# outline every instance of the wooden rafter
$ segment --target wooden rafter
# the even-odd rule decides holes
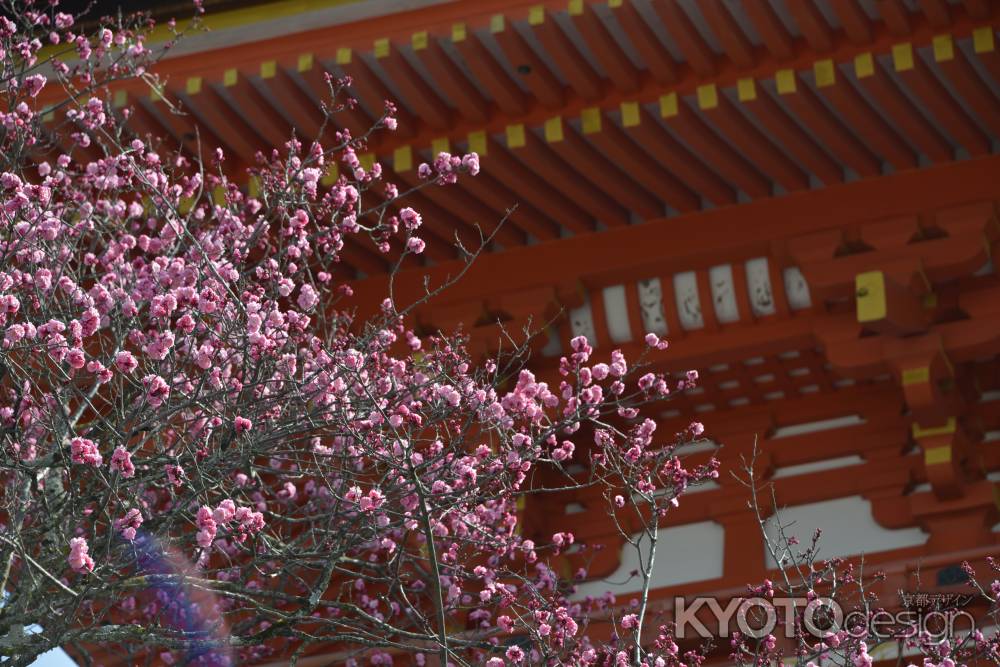
[[[160,66],[164,97],[189,101],[190,117],[175,117],[147,101],[133,122],[135,132],[167,134],[190,155],[197,151],[192,132],[199,127],[207,148],[222,146],[234,171],[253,163],[256,151],[282,144],[292,131],[308,142],[321,132],[328,75],[350,74],[360,106],[337,114],[321,139],[332,146],[342,126],[358,137],[381,114],[386,98],[400,97],[398,130],[373,134],[364,150],[385,157],[404,149],[414,153],[438,144],[485,149],[500,135],[512,140],[482,160],[490,181],[470,181],[469,203],[481,213],[506,211],[510,198],[524,203],[497,248],[625,224],[636,218],[736,203],[737,190],[754,199],[837,182],[846,177],[880,177],[885,163],[899,171],[959,157],[989,154],[998,138],[1000,67],[993,26],[985,24],[994,7],[984,0],[879,0],[880,15],[868,17],[870,6],[857,0],[788,1],[779,13],[773,0],[745,4],[738,13],[726,1],[608,0],[457,0],[451,3],[203,53],[166,59]],[[560,142],[544,142],[546,124],[558,118],[565,135]],[[430,243],[426,257],[441,256],[445,248]],[[602,132],[591,132],[588,119],[599,119]],[[624,149],[608,140],[608,135],[624,140]],[[447,221],[461,222],[439,206]],[[659,102],[660,114],[647,114]]]
[[[273,91],[285,114],[289,117],[299,140],[306,142],[318,140],[329,141],[331,137],[320,135],[325,119],[319,106],[312,98],[295,80],[289,71],[290,67],[282,63],[276,63],[273,70],[269,69],[263,73],[271,75],[264,79]],[[312,66],[311,60],[307,63],[302,63]]]
[[[521,199],[531,204],[567,230],[578,233],[593,231],[592,218],[580,205],[558,190],[546,186],[531,170],[518,160],[510,150],[491,138],[482,136],[482,146],[474,146],[484,157],[484,166],[496,179],[504,184]]]
[[[740,68],[751,68],[755,62],[754,49],[744,31],[736,21],[722,0],[704,0],[699,6],[702,14],[729,58]]]
[[[715,56],[710,47],[700,35],[690,18],[676,0],[653,0],[652,3],[668,32],[678,45],[688,63],[699,76],[710,76],[716,72]]]
[[[920,152],[928,156],[934,161],[947,161],[953,158],[953,150],[950,144],[910,101],[888,74],[879,59],[863,57],[855,60],[855,74],[859,83],[868,93],[885,114],[889,123]]]
[[[332,77],[333,73],[310,54],[297,63],[298,76],[301,78],[308,96],[317,107],[324,104],[331,113],[330,121],[334,131],[347,128],[354,137],[362,135],[370,129],[374,121],[359,104],[351,108],[332,109],[331,90],[326,77]],[[398,130],[403,136],[413,131],[412,120],[407,124],[409,117],[404,108],[399,115],[402,125]],[[343,99],[337,102],[343,105]]]
[[[588,48],[593,53],[616,88],[627,93],[635,92],[640,86],[640,78],[638,70],[615,40],[590,4],[578,2],[569,4],[569,14],[574,25],[582,37]]]
[[[787,151],[824,183],[828,185],[843,181],[843,170],[840,164],[828,155],[812,135],[801,128],[774,100],[768,91],[760,87],[751,78],[740,83],[737,91],[740,102],[782,146]]]
[[[549,183],[568,195],[589,213],[591,217],[608,227],[614,227],[629,224],[628,211],[617,201],[604,192],[586,184],[578,171],[561,159],[540,139],[528,128],[514,126],[508,133],[507,147],[536,173]]]
[[[677,80],[676,64],[671,55],[655,34],[652,29],[631,2],[622,2],[611,8],[614,16],[629,36],[631,42],[638,52],[648,71],[654,80],[662,84],[670,84]]]
[[[870,43],[873,37],[873,25],[857,0],[830,0],[831,7],[852,43],[862,45]]]
[[[742,114],[726,96],[718,91],[709,88],[700,90],[699,106],[704,115],[745,155],[754,156],[756,162],[767,176],[790,191],[805,189],[809,186],[808,177],[803,171],[751,123]]]
[[[189,156],[208,158],[215,147],[229,148],[222,139],[216,136],[211,129],[203,124],[199,124],[189,109],[185,109],[182,100],[167,93],[153,98],[137,98],[134,104],[144,106],[149,113],[159,118],[172,134],[185,148]],[[238,154],[235,159],[239,159]]]
[[[952,21],[951,12],[947,2],[944,0],[919,0],[919,5],[931,26],[936,29],[941,29],[949,27]]]
[[[378,118],[382,116],[387,101],[393,100],[394,97],[386,85],[375,73],[359,54],[354,53],[350,48],[343,47],[337,50],[336,59],[336,65],[353,80],[351,90],[367,109],[369,115],[373,118]],[[411,136],[417,131],[417,125],[415,117],[404,107],[397,105],[398,132],[404,136]]]
[[[517,116],[524,113],[528,105],[527,96],[490,53],[477,36],[467,34],[465,24],[460,24],[453,30],[452,42],[473,74],[489,93],[500,109],[505,113]]]
[[[994,137],[1000,137],[1000,99],[991,91],[986,83],[976,71],[963,51],[954,44],[950,36],[946,36],[935,43],[934,54],[938,67],[944,71],[960,96],[962,100]]]
[[[529,21],[534,33],[553,62],[563,74],[570,86],[582,99],[591,101],[603,96],[603,81],[573,44],[570,39],[549,13],[540,7],[533,9],[529,16]]]
[[[633,141],[607,116],[598,119],[599,123],[591,121],[592,132],[587,135],[588,139],[613,161],[620,165],[650,192],[678,211],[685,212],[700,209],[699,197],[673,173],[664,168],[639,145]],[[627,127],[633,127],[642,121],[638,110],[627,107],[623,111],[623,121]]]
[[[835,114],[831,113],[810,87],[792,71],[779,72],[776,82],[778,96],[782,103],[797,115],[818,140],[841,162],[863,176],[871,177],[881,173],[880,160]],[[816,65],[816,85],[819,90],[835,85],[838,74],[833,61],[822,61]]]
[[[675,129],[677,133],[713,166],[714,170],[723,175],[751,197],[763,197],[771,194],[772,190],[771,183],[744,157],[735,151],[726,141],[719,137],[691,107],[682,99],[668,97],[661,106],[661,113],[668,125]]]
[[[837,111],[840,117],[849,124],[866,145],[876,152],[886,161],[900,169],[917,166],[917,154],[899,136],[894,128],[877,113],[857,90],[851,81],[838,72],[824,86],[818,86],[819,93],[824,96]]]
[[[474,177],[460,177],[458,186],[485,203],[500,215],[509,210],[514,209],[510,219],[506,224],[512,225],[540,241],[554,240],[559,237],[559,225],[539,211],[531,204],[524,200],[502,184],[488,170]]]
[[[831,51],[834,46],[834,36],[833,31],[814,3],[810,2],[793,2],[787,4],[788,10],[800,31],[812,50],[821,54]]]
[[[375,61],[390,78],[400,92],[408,107],[412,109],[421,120],[433,129],[446,129],[452,124],[453,115],[449,107],[415,69],[400,50],[387,39],[376,40],[374,51]]]
[[[879,13],[882,19],[889,29],[892,34],[898,36],[906,36],[910,34],[912,28],[909,12],[902,0],[880,0],[876,5]]]
[[[494,210],[462,189],[455,186],[434,185],[425,188],[420,192],[424,197],[438,206],[441,210],[446,211],[457,220],[459,225],[473,229],[477,227],[482,230],[482,235],[496,234],[496,240],[505,245],[514,246],[523,245],[525,240],[523,231],[512,225],[499,226],[504,214],[504,209]],[[397,178],[412,188],[421,182],[414,170],[397,173]],[[480,231],[473,231],[469,237],[478,241],[480,235]]]
[[[623,172],[617,165],[617,161],[608,159],[593,147],[569,124],[556,116],[545,125],[545,140],[549,147],[567,163],[577,165],[582,175],[597,189],[616,199],[630,210],[645,219],[660,217],[665,213],[665,204],[635,181],[628,171]],[[583,132],[588,136],[601,132],[601,117],[598,110],[594,108],[593,113],[586,114],[583,121]]]
[[[894,68],[897,74],[943,129],[949,134],[956,144],[965,148],[973,155],[985,155],[991,151],[990,138],[978,128],[975,122],[943,85],[929,68],[919,54],[914,52],[910,44],[898,45],[894,52]]]
[[[245,123],[251,125],[270,148],[281,149],[290,138],[292,133],[292,126],[282,114],[255,84],[251,77],[257,73],[245,73],[233,67],[225,73],[223,80],[223,89],[233,101]],[[276,71],[276,61],[267,61],[262,67],[262,73],[272,76]]]
[[[769,2],[751,2],[743,4],[743,7],[767,48],[777,60],[787,60],[793,57],[795,50],[792,37],[785,27]]]
[[[254,127],[250,126],[229,104],[214,84],[205,84],[199,79],[197,83],[189,82],[186,94],[179,96],[185,107],[223,141],[226,146],[244,164],[255,164],[254,154],[265,149],[267,145],[260,137]]]
[[[732,204],[736,202],[735,188],[712,170],[661,126],[654,116],[639,106],[635,115],[624,122],[625,131],[631,136],[637,145],[645,147],[652,158],[692,189],[701,193],[716,205]]]
[[[490,114],[490,104],[473,85],[447,53],[436,38],[430,36],[425,32],[414,33],[413,42],[414,52],[428,70],[435,82],[448,97],[463,116],[474,122],[486,122]]]
[[[514,26],[509,25],[503,15],[497,15],[491,25],[491,32],[519,77],[540,103],[547,108],[554,109],[563,105],[565,98],[562,84],[548,66],[538,55]]]
[[[181,149],[182,144],[151,112],[139,99],[129,100],[126,92],[123,105],[128,112],[128,127],[133,131],[135,135],[145,140],[148,137],[159,140],[162,148],[170,152],[174,152]]]

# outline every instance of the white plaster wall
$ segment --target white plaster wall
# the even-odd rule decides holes
[[[657,550],[654,563],[652,588],[656,588],[718,578],[723,575],[724,528],[715,522],[707,521],[666,528],[659,531]],[[586,582],[578,587],[577,599],[590,595],[596,597],[610,590],[618,597],[641,591],[642,576],[628,577],[631,572],[639,569],[639,557],[635,547],[627,544],[623,550],[621,563],[618,569],[606,579]],[[649,550],[649,542],[643,539],[639,545],[645,557]]]
[[[779,523],[783,526],[786,537],[794,535],[800,540],[799,550],[803,549],[809,543],[816,528],[822,528],[818,557],[822,559],[867,554],[924,544],[929,536],[918,528],[910,528],[890,530],[879,526],[873,518],[871,503],[860,495],[789,507],[766,520],[765,528],[773,543],[777,536]],[[770,568],[777,565],[765,546],[766,557]]]
[[[630,328],[624,284],[603,288],[602,293],[606,320],[610,337],[613,343],[624,343],[632,340],[633,336]]]

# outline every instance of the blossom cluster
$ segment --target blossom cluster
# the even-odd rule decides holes
[[[696,385],[697,372],[675,376],[653,361],[668,344],[651,333],[637,359],[619,349],[598,355],[584,337],[574,338],[557,364],[524,368],[527,346],[487,361],[471,356],[460,333],[427,331],[412,314],[413,303],[357,304],[342,258],[350,249],[418,261],[428,244],[424,219],[379,164],[362,161],[372,139],[339,127],[337,110],[354,108],[346,80],[329,79],[331,99],[321,108],[332,128],[326,144],[295,139],[258,156],[249,171],[228,158],[223,146],[169,148],[174,142],[136,136],[107,86],[139,74],[152,81],[142,25],[103,21],[92,36],[79,33],[71,16],[31,2],[18,23],[0,16],[0,50],[10,101],[0,114],[0,526],[11,569],[3,612],[27,627],[43,607],[60,625],[17,647],[26,656],[72,639],[80,647],[98,639],[114,649],[185,664],[242,664],[287,658],[297,645],[325,642],[349,665],[413,663],[628,665],[700,665],[697,653],[682,653],[663,626],[650,646],[644,606],[605,595],[580,599],[573,593],[602,544],[583,540],[552,517],[535,517],[525,506],[545,494],[586,493],[607,502],[591,510],[613,526],[630,513],[654,532],[689,487],[719,477],[716,460],[683,461],[678,449],[703,435],[701,423],[664,435],[652,406]],[[419,167],[420,187],[452,186],[481,170],[479,155],[441,153]],[[590,637],[593,619],[611,619],[617,633],[609,643]],[[388,102],[375,128],[396,129],[395,106]],[[40,60],[43,42],[75,56]]]

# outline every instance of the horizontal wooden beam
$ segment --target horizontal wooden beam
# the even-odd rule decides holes
[[[825,229],[837,229],[853,223],[907,215],[917,215],[930,210],[994,199],[1000,176],[1000,156],[990,156],[911,171],[743,204],[679,216],[670,219],[516,249],[479,258],[463,279],[440,296],[440,303],[459,302],[496,293],[552,284],[565,276],[577,276],[592,289],[632,280],[639,280],[671,268],[685,271],[700,262],[717,262],[734,249],[757,245],[765,255],[770,244],[779,239]],[[400,306],[417,298],[425,275],[437,286],[447,276],[457,275],[460,265],[449,263],[404,274],[395,281]],[[355,302],[362,311],[375,309],[386,293],[387,277],[379,277],[355,283]]]

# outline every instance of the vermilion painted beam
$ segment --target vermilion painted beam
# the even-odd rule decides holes
[[[676,267],[679,257],[707,256],[707,262],[716,262],[731,249],[761,243],[761,239],[780,239],[826,229],[838,229],[853,221],[887,219],[996,198],[996,183],[1000,181],[1000,156],[989,156],[825,188],[672,218],[669,223],[631,226],[594,235],[583,235],[546,244],[510,250],[498,255],[484,256],[473,265],[463,281],[451,287],[443,301],[451,303],[487,296],[491,291],[514,291],[552,283],[554,276],[577,275],[592,288],[647,278],[671,260]],[[363,310],[366,304],[378,304],[384,294],[385,277],[356,284],[356,302]],[[433,286],[456,268],[447,264],[426,270]],[[418,274],[410,274],[397,281],[418,287],[424,283]],[[520,268],[516,273],[506,272],[502,286],[492,279],[513,264]],[[685,242],[679,247],[673,242],[682,229]],[[593,268],[581,276],[581,266]]]
[[[464,216],[456,215],[453,211],[443,207],[442,204],[453,192],[446,193],[440,192],[444,186],[428,186],[418,192],[407,194],[400,202],[400,206],[411,206],[423,215],[423,224],[447,244],[453,245],[458,239],[467,250],[478,248],[481,242],[481,234],[473,228],[473,221]],[[397,172],[389,179],[400,184],[400,194],[421,183],[415,173],[411,172]],[[481,222],[483,227],[490,221],[488,219]]]
[[[275,108],[267,98],[259,91],[246,73],[236,69],[229,70],[223,82],[223,89],[238,107],[240,116],[247,124],[251,125],[264,140],[269,148],[275,148],[280,151],[286,142],[291,138],[292,126]]]
[[[794,0],[786,5],[797,26],[811,48],[818,53],[825,53],[833,49],[834,43],[834,37],[829,25],[814,3],[804,0]]]
[[[571,9],[571,19],[583,38],[589,50],[594,54],[612,82],[618,89],[628,93],[638,90],[641,84],[639,73],[628,56],[624,53],[596,13],[591,5],[583,3],[578,14]]]
[[[945,0],[918,0],[920,7],[927,19],[930,25],[935,28],[945,28],[950,26],[952,20],[950,10]]]
[[[881,173],[881,165],[879,160],[866,145],[857,139],[849,128],[819,100],[810,87],[796,75],[791,75],[784,90],[780,85],[778,92],[781,103],[794,113],[838,160],[863,176],[876,176]],[[828,61],[830,68],[834,68],[832,61]],[[837,70],[831,69],[835,77]],[[830,82],[821,85],[834,85]]]
[[[376,62],[391,79],[407,104],[426,124],[435,129],[446,129],[452,125],[453,114],[446,104],[393,44],[387,40],[381,40],[376,44],[375,53]]]
[[[645,147],[653,158],[693,190],[697,192],[716,205],[732,204],[736,202],[736,194],[734,188],[670,135],[659,123],[653,115],[640,107],[637,124],[627,124],[625,129],[638,145]]]
[[[504,211],[495,211],[456,185],[441,186],[433,185],[422,189],[421,194],[443,210],[449,212],[464,227],[479,227],[485,236],[496,232],[496,240],[502,244],[514,246],[523,244],[525,240],[523,231],[512,225],[498,225],[503,217]],[[414,170],[397,173],[396,178],[411,187],[418,186],[421,182]],[[473,237],[478,238],[480,232],[472,232]],[[466,245],[466,249],[473,249]]]
[[[200,121],[211,129],[212,133],[218,136],[243,164],[255,164],[255,152],[266,149],[266,145],[260,138],[253,127],[249,126],[219,93],[214,89],[213,84],[205,83],[199,91],[192,94],[179,96],[185,107],[191,111]]]
[[[493,21],[490,12],[518,15],[533,5],[540,4],[553,11],[566,8],[563,0],[514,0],[502,6],[497,0],[483,0],[474,4],[469,0],[455,0],[446,8],[439,6],[418,10],[402,15],[330,27],[263,41],[257,44],[229,47],[213,52],[170,58],[158,64],[157,71],[175,82],[198,73],[208,80],[219,79],[226,68],[239,67],[255,70],[260,66],[262,54],[279,61],[311,54],[319,62],[332,58],[339,50],[351,48],[369,50],[374,39],[387,38],[398,43],[411,39],[414,29],[426,30],[429,36],[446,37],[450,34],[466,35],[466,42],[474,39]],[[372,145],[381,150],[397,147],[410,136],[415,145],[425,145],[441,134],[423,123],[411,124],[404,117],[396,133],[380,133],[373,138]],[[653,102],[667,90],[653,78],[643,76],[639,90],[626,94],[613,88],[600,102],[605,109],[615,108],[623,101]],[[792,60],[780,62],[763,48],[758,53],[758,78],[765,77],[783,65],[801,70],[812,65],[816,53],[799,44]],[[452,141],[458,141],[470,132],[482,130],[498,133],[512,120],[499,114],[492,117],[485,126],[458,115],[449,130]],[[956,38],[963,38],[983,27],[956,7],[949,32]],[[681,78],[672,88],[674,92],[689,94],[699,85],[706,83],[693,69],[685,66],[676,71]],[[913,14],[913,45],[927,45],[938,32],[928,25],[924,14]],[[888,51],[895,40],[879,21],[873,28],[871,43],[865,48],[882,53]],[[720,62],[711,81],[721,88],[735,84],[741,71]],[[531,104],[516,121],[537,126],[553,113],[539,104]],[[859,52],[858,47],[848,43],[838,35],[831,55],[838,62],[848,61]],[[575,116],[587,104],[571,91],[564,91],[566,104],[560,111],[563,116]]]
[[[330,88],[326,80],[328,75],[333,75],[323,64],[310,58],[307,67],[300,69],[299,74],[308,92],[308,96],[317,107],[322,104],[331,110]],[[342,108],[331,114],[330,122],[333,126],[333,130],[347,129],[355,137],[361,136],[370,129],[374,121],[359,104],[352,108]],[[398,117],[401,122],[401,126],[397,131],[404,135],[408,132],[412,133],[414,129],[412,120],[405,109],[401,109]],[[383,107],[378,107],[379,115]],[[341,98],[337,103],[344,103]]]
[[[631,42],[638,52],[650,76],[659,83],[664,84],[672,83],[677,80],[676,64],[670,54],[645,20],[631,2],[623,2],[612,8],[614,15],[628,35]]]
[[[989,73],[994,82],[1000,86],[1000,53],[998,53],[996,46],[996,35],[993,27],[982,28],[974,32],[973,39],[973,47],[975,56],[983,65]]]
[[[843,372],[856,377],[870,377],[892,369],[890,354],[910,356],[918,352],[937,351],[943,349],[949,360],[956,363],[971,362],[979,358],[996,353],[996,332],[1000,322],[1000,315],[993,304],[1000,303],[1000,294],[995,289],[979,294],[971,295],[966,299],[960,299],[960,307],[970,315],[970,319],[936,325],[931,329],[932,335],[908,338],[883,340],[875,337],[837,341],[834,345],[824,342],[830,362]],[[973,305],[982,307],[980,313],[975,312]]]
[[[494,37],[502,49],[508,61],[537,100],[547,109],[554,109],[563,105],[565,100],[563,86],[544,62],[535,52],[514,26],[504,23],[493,29]]]
[[[276,98],[284,111],[289,117],[296,132],[296,136],[307,145],[311,141],[329,141],[330,136],[321,136],[321,132],[324,122],[324,116],[319,106],[295,81],[282,63],[277,63],[273,75],[265,80],[268,86],[275,94]]]
[[[911,33],[911,23],[909,13],[902,0],[879,0],[876,5],[880,15],[892,34],[898,36],[905,36]]]
[[[715,55],[699,34],[696,28],[682,7],[674,0],[653,0],[652,4],[659,15],[668,32],[678,45],[688,63],[697,75],[704,76],[710,76],[716,72]]]
[[[873,26],[867,15],[856,0],[829,0],[832,8],[848,36],[854,44],[862,45],[870,43],[873,38]]]
[[[414,51],[434,79],[434,84],[442,90],[463,116],[474,122],[485,122],[490,116],[490,105],[445,51],[437,39],[422,32],[420,37],[414,36]]]
[[[700,209],[700,198],[688,186],[678,180],[678,176],[663,168],[640,146],[635,143],[608,117],[603,117],[601,130],[588,135],[588,139],[613,161],[621,166],[637,181],[644,185],[648,191],[661,198],[670,206],[682,212],[694,211]],[[660,154],[661,159],[667,157]]]
[[[458,253],[454,246],[456,231],[460,231],[460,221],[455,220],[448,214],[442,211],[422,197],[419,193],[389,202],[381,188],[374,188],[365,191],[362,197],[368,199],[364,205],[370,219],[374,219],[376,215],[375,209],[383,206],[387,216],[398,214],[400,209],[409,206],[421,213],[424,223],[418,235],[426,242],[425,255],[436,262],[454,260]],[[406,191],[406,184],[395,183],[402,193]],[[468,241],[474,240],[469,236]]]
[[[916,95],[946,133],[952,137],[958,145],[965,147],[973,155],[985,155],[991,151],[991,139],[979,129],[974,121],[926,65],[919,55],[911,53],[906,64],[897,67],[897,74],[911,91]]]
[[[173,152],[181,149],[182,145],[158,119],[142,104],[139,99],[127,101],[128,121],[128,128],[134,131],[136,136],[144,140],[148,138],[158,139],[161,143],[157,150]]]
[[[742,363],[750,356],[772,356],[792,350],[812,348],[818,344],[814,329],[819,325],[814,317],[804,316],[785,320],[761,321],[750,326],[704,329],[688,332],[683,337],[683,345],[671,346],[684,349],[682,353],[674,349],[668,353],[650,353],[642,341],[611,345],[605,339],[599,341],[598,354],[606,355],[613,349],[620,349],[625,354],[640,355],[644,353],[651,370],[659,372],[682,373],[690,369],[704,369],[720,363],[733,364]],[[541,380],[558,381],[558,357],[539,360],[534,369]],[[709,391],[692,398],[699,403],[709,402],[716,397]],[[681,336],[681,329],[671,329],[668,338],[676,342]],[[711,306],[711,301],[702,303],[703,311]],[[743,396],[760,389],[756,388],[746,390]]]
[[[865,144],[898,169],[916,167],[917,157],[913,150],[898,136],[896,132],[867,102],[858,92],[850,81],[838,76],[837,80],[828,85],[819,87],[819,92],[830,102],[840,115],[854,130]]]
[[[782,146],[789,154],[793,156],[824,183],[828,185],[843,181],[843,168],[829,156],[810,134],[803,130],[772,98],[766,90],[760,89],[751,81],[743,90],[740,104],[756,117],[761,124]]]
[[[461,176],[457,187],[464,189],[501,215],[511,208],[516,208],[506,224],[515,226],[541,241],[552,240],[559,237],[559,225],[495,179],[489,171],[484,171],[474,177]]]
[[[627,225],[629,221],[628,214],[624,207],[613,198],[585,183],[578,172],[552,152],[530,129],[524,128],[517,145],[511,146],[510,140],[507,145],[522,161],[533,169],[536,174],[571,198],[588,211],[593,219],[598,220],[608,227]]]
[[[936,59],[938,65],[947,75],[949,80],[961,98],[990,132],[996,137],[1000,137],[1000,100],[989,88],[972,66],[964,52],[955,45]],[[949,38],[948,44],[952,44]]]
[[[344,48],[339,50],[337,54],[336,63],[352,80],[351,92],[366,106],[370,116],[374,119],[381,117],[384,111],[386,101],[394,100],[395,96],[391,93],[385,83],[378,78],[359,53],[354,53],[350,49]],[[417,120],[405,107],[397,103],[397,112],[398,128],[396,132],[404,136],[411,136],[419,130]]]
[[[791,37],[769,2],[745,2],[743,7],[767,48],[779,60],[788,60],[794,55],[794,45]]]
[[[206,126],[197,122],[190,110],[186,108],[181,100],[166,93],[165,98],[155,101],[139,98],[137,103],[145,106],[152,114],[154,107],[157,116],[162,119],[174,136],[183,144],[189,155],[194,156],[200,156],[204,159],[210,157],[216,147],[221,147],[229,152],[229,160],[239,160],[239,156],[234,154],[222,139],[218,137]]]
[[[751,123],[742,114],[723,93],[713,93],[711,103],[703,106],[702,112],[741,152],[755,162],[766,175],[789,191],[809,188],[808,176]]]
[[[888,76],[878,59],[874,59],[871,69],[856,65],[856,70],[859,82],[865,89],[886,115],[893,128],[897,129],[900,135],[933,161],[947,161],[953,159],[953,149],[945,138],[929,123],[915,106],[901,91],[895,82]]]
[[[254,65],[264,47],[273,57],[296,56],[304,50],[315,52],[318,58],[329,58],[338,46],[368,49],[374,39],[385,37],[397,41],[407,41],[414,30],[421,29],[438,36],[447,36],[456,22],[464,22],[470,32],[484,28],[497,13],[521,17],[532,5],[543,5],[553,11],[562,11],[566,6],[566,0],[457,0],[420,8],[409,12],[371,18],[262,41],[254,44],[242,44],[226,49],[225,64],[221,65],[217,61],[206,62],[203,54],[173,58],[177,68],[185,68],[184,76],[194,69]],[[955,9],[953,13],[955,27],[964,32],[968,23],[968,15]],[[913,14],[913,28],[923,34],[929,29],[924,14]],[[885,35],[879,28],[876,32],[879,39]],[[592,4],[599,0],[584,0],[584,4]],[[180,70],[171,65],[171,72],[176,73]],[[823,0],[831,3],[837,0]]]
[[[987,18],[992,11],[990,4],[991,0],[963,0],[963,5],[966,11],[971,16],[976,19],[980,19]]]
[[[551,15],[544,10],[532,13],[529,17],[529,22],[535,35],[554,64],[566,79],[569,85],[584,100],[594,100],[603,95],[603,83],[601,78],[594,70]]]
[[[748,68],[753,66],[755,61],[753,46],[722,0],[703,0],[699,5],[700,10],[712,31],[721,44],[728,57],[740,68]]]
[[[528,106],[527,97],[475,35],[470,36],[466,35],[463,27],[460,33],[461,40],[453,38],[453,44],[461,54],[466,65],[477,79],[486,89],[503,112],[515,116],[519,116],[524,113]]]
[[[592,231],[591,216],[575,202],[556,189],[549,187],[509,152],[507,148],[488,138],[484,140],[486,149],[482,154],[484,169],[506,186],[519,197],[531,204],[569,231],[580,233]]]
[[[54,121],[46,126],[52,133],[48,138],[52,143],[55,149],[70,156],[74,162],[81,165],[100,160],[105,155],[95,142],[87,146],[81,145],[71,138],[71,134],[75,133],[77,126],[67,118],[66,113],[70,107],[66,106],[56,111]]]
[[[698,114],[690,108],[684,100],[678,99],[665,117],[666,122],[691,146],[712,165],[715,170],[752,197],[763,197],[771,194],[771,184],[755,167],[735,151],[708,127]]]
[[[344,240],[344,244],[340,252],[342,263],[347,265],[353,270],[362,272],[368,275],[380,275],[385,273],[389,266],[388,262],[370,248],[362,247],[366,243],[371,243],[366,239],[357,238],[349,234]]]
[[[659,218],[665,214],[665,206],[659,199],[644,189],[630,174],[619,169],[615,160],[610,160],[596,150],[580,137],[572,126],[556,118],[558,131],[546,136],[548,146],[569,164],[576,166],[586,180],[590,181],[594,188],[617,200],[624,206],[645,219]],[[601,128],[590,128],[599,133]],[[547,129],[554,127],[550,124]]]

